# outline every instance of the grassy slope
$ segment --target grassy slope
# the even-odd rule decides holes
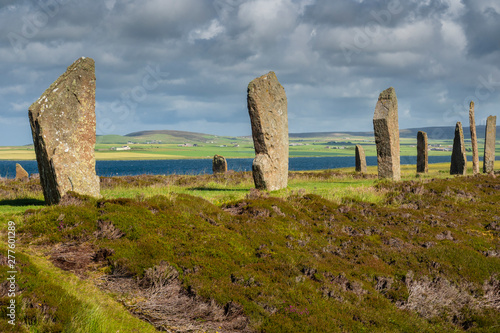
[[[17,295],[17,324],[14,328],[4,320],[0,320],[0,332],[61,332],[84,333],[111,332],[156,332],[154,327],[134,317],[110,296],[101,292],[96,286],[87,280],[83,280],[70,273],[57,268],[39,253],[26,254],[32,250],[26,249],[23,253],[17,252],[16,256],[18,285],[22,292]],[[2,295],[0,317],[6,318],[5,306],[7,306],[7,298]],[[4,282],[8,275],[5,270],[1,271],[0,277]],[[7,248],[2,245],[1,252],[6,254]],[[1,237],[7,237],[3,233]]]
[[[431,175],[415,180],[413,167],[404,167],[405,183],[393,184],[355,176],[347,170],[337,171],[292,173],[289,189],[267,194],[249,194],[252,183],[249,173],[230,174],[224,177],[200,176],[172,176],[124,177],[103,179],[103,200],[74,199],[71,205],[45,208],[22,215],[17,212],[39,203],[40,189],[33,184],[2,187],[5,198],[0,206],[4,220],[13,219],[18,223],[18,232],[30,256],[20,257],[26,267],[23,272],[23,297],[30,312],[20,318],[34,327],[45,327],[51,318],[56,318],[56,325],[67,325],[68,313],[80,313],[83,318],[74,330],[86,331],[89,325],[103,325],[116,315],[101,308],[97,316],[92,297],[78,297],[82,289],[107,298],[89,285],[76,289],[66,287],[79,281],[53,267],[40,257],[55,246],[63,244],[91,244],[94,250],[110,249],[115,253],[95,271],[124,272],[141,278],[147,269],[166,261],[180,272],[180,280],[186,288],[221,305],[241,304],[253,328],[268,332],[454,332],[467,328],[472,332],[494,332],[500,323],[499,310],[477,310],[474,304],[481,301],[486,292],[483,287],[500,269],[500,258],[483,254],[499,252],[498,232],[487,228],[500,214],[498,207],[500,181],[488,177],[447,179],[446,165],[431,165]],[[116,239],[94,236],[101,231],[97,221],[108,221],[125,235]],[[132,319],[125,319],[121,332],[134,331]],[[433,297],[454,299],[455,304],[442,305]],[[39,274],[47,276],[42,285],[31,286]],[[143,300],[130,298],[128,304],[142,304]],[[221,323],[220,332],[235,331]],[[55,296],[37,293],[52,289]],[[430,314],[425,304],[431,304],[436,311]],[[46,301],[46,307],[36,308],[40,300]],[[416,294],[417,287],[424,288],[425,294]],[[42,247],[36,252],[32,251],[34,243]],[[375,167],[368,171],[374,176]]]

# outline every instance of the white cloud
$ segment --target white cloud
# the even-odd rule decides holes
[[[27,102],[17,103],[12,102],[11,105],[12,109],[15,111],[23,111],[27,112],[28,109],[30,105],[31,104]]]
[[[297,6],[289,0],[255,0],[248,1],[239,7],[238,20],[241,26],[247,28],[244,34],[248,34],[256,41],[261,39],[266,40],[273,40],[282,34],[294,30],[296,20],[299,15]]]
[[[388,67],[399,68],[403,69],[411,66],[415,66],[423,63],[425,59],[424,55],[418,53],[403,51],[405,52],[394,52],[388,53],[382,52],[378,53],[373,61],[378,64],[384,67]]]
[[[451,19],[456,19],[463,15],[465,12],[466,8],[462,1],[460,0],[445,0],[449,7],[447,14]]]
[[[449,47],[448,50],[458,55],[462,54],[465,52],[467,45],[467,38],[463,29],[459,24],[453,21],[444,20],[442,23],[442,27],[441,31],[442,37],[443,42]]]
[[[14,86],[0,87],[0,95],[7,95],[20,94],[24,94],[26,91],[26,87],[23,85],[12,85]]]
[[[193,42],[197,40],[209,40],[215,37],[224,32],[225,29],[220,23],[217,19],[213,19],[209,24],[210,25],[205,26],[202,28],[197,28],[190,32],[189,37],[189,42]]]

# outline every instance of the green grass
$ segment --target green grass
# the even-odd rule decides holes
[[[16,332],[59,332],[84,333],[119,332],[156,332],[154,327],[138,319],[127,312],[123,306],[101,291],[88,280],[83,280],[70,273],[54,267],[49,261],[38,254],[29,254],[17,252],[16,255],[18,286],[22,292],[16,298]],[[13,327],[5,322],[6,315],[4,307],[10,299],[3,296],[0,300],[2,304],[0,326],[1,332],[11,332]],[[7,278],[7,274],[3,269],[1,273],[2,282]],[[7,247],[1,246],[2,253],[7,253]],[[3,233],[1,237],[7,237]]]
[[[47,297],[52,312],[34,312],[21,318],[27,325],[34,321],[40,328],[51,323],[48,318],[63,331],[70,313],[78,313],[80,318],[71,330],[114,332],[115,326],[103,328],[104,323],[119,322],[126,313],[112,301],[104,302],[109,296],[93,289],[90,279],[84,281],[53,267],[47,259],[54,247],[66,244],[90,244],[93,252],[105,248],[113,253],[100,266],[87,268],[88,274],[126,274],[134,281],[145,281],[147,270],[167,263],[176,269],[183,287],[207,302],[212,300],[224,308],[238,303],[253,329],[262,332],[459,332],[494,332],[500,323],[499,311],[467,305],[441,305],[429,294],[416,304],[415,311],[403,308],[413,292],[411,278],[435,293],[456,291],[464,299],[466,294],[480,302],[486,293],[484,286],[500,272],[500,258],[484,255],[489,251],[500,251],[499,233],[487,226],[499,217],[500,180],[485,176],[473,177],[450,177],[446,164],[430,165],[430,174],[416,177],[415,166],[402,166],[402,183],[376,180],[376,168],[370,167],[367,175],[361,176],[348,169],[290,173],[289,188],[270,193],[254,191],[251,173],[231,173],[221,176],[148,176],[103,178],[102,183],[102,199],[75,197],[66,205],[49,207],[37,206],[41,191],[37,184],[8,182],[0,188],[7,197],[0,206],[0,216],[17,221],[19,243],[29,255],[19,257],[33,272],[25,270],[27,293],[21,297],[29,304]],[[118,293],[113,296],[144,315],[146,299],[136,296]],[[101,236],[103,221],[120,231],[118,237]],[[436,302],[437,315],[430,316],[424,311],[426,304]],[[214,327],[222,326],[221,331],[232,331],[225,322],[215,322]],[[40,208],[23,213],[24,204]],[[207,317],[200,317],[196,324],[213,322]],[[124,319],[128,328],[136,324]],[[39,290],[52,290],[53,296]]]
[[[254,185],[250,172],[237,173],[235,177],[223,177],[215,178],[211,175],[199,176],[153,176],[150,181],[143,183],[133,183],[131,187],[127,182],[108,188],[104,182],[100,193],[106,198],[146,198],[158,195],[169,195],[173,193],[183,193],[201,197],[215,204],[220,205],[235,200],[243,199]],[[271,194],[273,196],[284,198],[294,193],[300,192],[317,194],[338,203],[347,200],[365,201],[372,203],[379,203],[385,198],[378,192],[373,190],[373,186],[376,182],[377,167],[368,167],[368,179],[357,178],[351,168],[338,169],[334,172],[322,172],[326,174],[319,180],[317,175],[323,171],[311,172],[292,172],[289,181],[288,188]],[[10,187],[3,187],[7,191],[13,191],[12,195],[4,197],[0,202],[0,214],[12,214],[21,213],[28,209],[32,209],[43,206],[43,197],[40,185],[36,182],[31,182],[25,185],[19,182],[12,182]],[[429,164],[429,174],[418,176],[422,179],[450,177],[447,163]],[[402,180],[410,180],[416,178],[415,165],[401,165]],[[472,165],[469,161],[469,173],[472,172]],[[128,177],[118,177],[117,179],[125,179]]]

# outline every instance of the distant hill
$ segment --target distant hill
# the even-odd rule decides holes
[[[405,138],[416,138],[418,131],[423,131],[427,133],[429,139],[438,140],[449,139],[453,139],[454,137],[455,126],[443,126],[439,127],[428,127],[404,129],[400,129],[400,137]],[[337,137],[342,136],[373,136],[373,131],[367,132],[349,132],[321,132],[299,133],[290,133],[289,137],[294,139],[301,138]],[[476,128],[478,138],[484,138],[485,134],[485,125],[478,125]],[[470,139],[470,127],[464,127],[463,130],[465,139]],[[500,135],[499,126],[497,126],[497,139]]]
[[[373,132],[349,132],[345,131],[347,132],[317,132],[295,133],[289,133],[289,138],[297,139],[316,138],[334,138],[342,136],[373,136]]]
[[[127,134],[125,136],[117,135],[113,135],[97,136],[97,144],[126,144],[131,141],[133,142],[144,143],[151,141],[160,141],[163,143],[205,143],[208,141],[215,141],[219,143],[245,141],[251,140],[251,136],[242,136],[238,137],[224,136],[220,136],[202,133],[184,131],[168,130],[150,130],[146,131],[140,131]],[[429,139],[436,140],[452,140],[454,136],[455,126],[443,126],[439,127],[428,127],[404,129],[399,130],[402,138],[416,138],[418,131],[425,131],[428,135]],[[373,132],[355,132],[348,131],[344,132],[325,132],[291,133],[289,135],[290,139],[323,139],[327,141],[344,137],[366,137],[373,138]],[[480,139],[484,138],[485,132],[485,126],[481,125],[477,127],[477,134]],[[464,135],[465,139],[470,139],[470,131],[469,127],[464,127]],[[500,138],[500,129],[497,125],[497,138]]]
[[[173,138],[181,139],[181,141],[204,141],[208,138],[214,137],[214,135],[192,132],[185,131],[167,130],[151,130],[147,131],[142,131],[130,133],[125,135],[127,137],[132,137],[136,138],[138,137],[142,138],[146,137],[148,138],[152,138],[160,136],[169,136]]]
[[[126,144],[129,142],[143,143],[152,142],[173,143],[204,143],[208,140],[212,140],[218,136],[213,135],[186,131],[164,130],[151,130],[147,131],[140,131],[131,133],[124,135],[109,135],[97,136],[97,144]]]
[[[423,131],[427,133],[429,139],[437,140],[448,139],[454,139],[455,126],[449,126],[445,127],[442,127],[438,127],[416,128],[406,129],[400,130],[400,136],[407,138],[416,138],[418,131]],[[477,125],[476,127],[477,137],[480,138],[485,138],[485,125]],[[470,139],[470,127],[463,127],[464,137],[466,139]],[[497,138],[500,134],[499,131],[499,127],[497,125]]]

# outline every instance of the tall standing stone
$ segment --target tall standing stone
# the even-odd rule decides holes
[[[71,191],[95,197],[100,197],[100,188],[99,179],[96,175],[94,150],[96,139],[95,92],[96,81],[94,60],[83,57],[74,62],[42,95],[29,109],[29,116],[39,172],[46,204],[57,204],[67,191]]]
[[[471,140],[472,150],[473,173],[475,176],[475,174],[479,174],[479,163],[478,148],[477,137],[475,119],[474,103],[472,100],[470,103],[469,115],[470,125]]]
[[[417,173],[428,173],[428,140],[427,133],[422,131],[419,131],[417,135]]]
[[[367,171],[366,158],[364,150],[362,146],[360,145],[356,145],[355,148],[355,168],[356,172],[366,173]]]
[[[288,131],[287,100],[284,88],[280,84],[274,72],[269,73],[253,80],[249,83],[247,93],[247,103],[251,122],[252,132],[256,156],[253,162],[252,167],[254,182],[257,189],[265,189],[271,191],[282,189],[287,187],[288,177],[288,156],[289,150]]]
[[[225,158],[223,156],[219,155],[214,155],[213,162],[213,174],[216,174],[223,173],[227,172],[227,162]]]
[[[464,140],[463,130],[461,122],[457,122],[455,130],[455,135],[454,139],[450,170],[450,174],[457,174],[464,175],[466,174],[467,162]]]
[[[398,104],[395,89],[391,87],[381,93],[376,106],[373,120],[375,139],[377,149],[378,171],[379,178],[388,178],[394,180],[400,180],[400,153],[399,136],[398,113]]]
[[[29,175],[28,173],[20,164],[16,163],[16,174],[15,179],[18,180],[22,180],[24,181],[29,179]]]
[[[486,123],[485,142],[484,154],[483,167],[483,173],[490,173],[494,172],[495,154],[496,132],[496,116],[489,116]]]

